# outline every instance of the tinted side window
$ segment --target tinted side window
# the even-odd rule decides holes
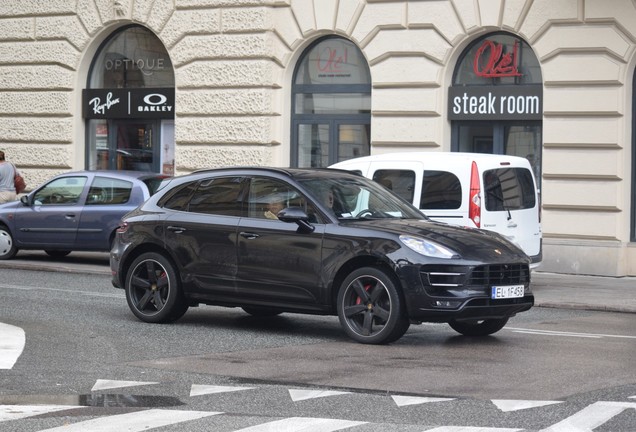
[[[190,198],[196,189],[197,182],[191,182],[176,188],[172,191],[168,193],[158,202],[158,206],[174,210],[183,211],[187,211]]]
[[[288,207],[299,207],[306,211],[306,201],[298,192],[287,184],[279,180],[261,177],[256,177],[251,180],[250,189],[248,197],[248,217],[257,218],[264,218],[278,220],[277,213],[281,210]]]
[[[534,183],[530,171],[524,168],[500,168],[497,169],[485,171],[483,175],[484,183],[484,192],[487,211],[501,211],[525,209],[535,207],[535,194]]]
[[[373,180],[379,183],[411,203],[413,202],[415,179],[415,172],[408,170],[377,170],[373,176]]]
[[[133,183],[129,181],[97,176],[93,181],[89,190],[86,202],[87,205],[118,204],[123,204],[128,202],[130,198]]]
[[[200,182],[190,201],[188,209],[191,212],[220,215],[243,217],[242,206],[242,177],[228,177],[226,178],[216,178],[204,180]]]
[[[462,190],[461,183],[456,175],[450,172],[442,171],[427,171],[424,172],[420,205],[420,209],[457,209],[461,207],[462,199]]]

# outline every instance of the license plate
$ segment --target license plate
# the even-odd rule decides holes
[[[513,286],[491,286],[491,298],[494,299],[513,298],[524,297],[524,285],[515,285]]]

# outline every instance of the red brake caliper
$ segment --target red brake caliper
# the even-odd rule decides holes
[[[358,296],[355,303],[357,305],[361,304],[362,301],[360,296]],[[369,291],[371,287],[371,284],[368,284],[364,286],[365,291]]]

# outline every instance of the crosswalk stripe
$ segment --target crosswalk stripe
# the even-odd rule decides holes
[[[0,323],[0,369],[12,369],[15,364],[22,353],[25,345],[25,333],[23,329],[19,327],[3,323]]]
[[[0,405],[0,422],[5,421],[21,419],[48,413],[79,408],[84,408],[79,406],[59,405]]]
[[[304,390],[288,389],[291,398],[293,402],[304,400],[333,396],[339,395],[350,394],[350,392],[335,391],[319,390]]]
[[[450,426],[445,426],[441,427],[437,427],[433,429],[428,429],[422,432],[517,432],[525,430],[523,429],[499,428],[484,427],[480,427]]]
[[[451,401],[455,399],[451,398],[441,398],[425,397],[403,396],[392,396],[392,398],[398,407],[435,402]]]
[[[230,392],[234,392],[254,389],[254,387],[243,387],[227,386],[223,386],[201,385],[193,384],[191,387],[190,397],[211,394]]]
[[[336,431],[368,423],[366,422],[319,418],[315,418],[293,417],[257,425],[239,430],[234,432],[329,432]]]
[[[561,401],[551,401],[529,400],[491,400],[501,411],[506,412],[521,410],[531,408],[546,406],[555,404],[564,403]]]
[[[102,417],[40,431],[41,432],[119,432],[123,431],[130,432],[137,432],[146,431],[150,429],[184,422],[220,414],[220,412],[186,411],[158,409],[152,409],[143,411]]]
[[[160,384],[157,382],[152,382],[130,381],[126,381],[108,380],[98,379],[93,387],[90,391],[98,391],[119,388],[138,386]]]

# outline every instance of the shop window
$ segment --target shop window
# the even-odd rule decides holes
[[[324,167],[343,160],[368,155],[370,150],[371,81],[368,65],[361,51],[350,41],[337,37],[327,37],[319,40],[307,49],[300,58],[294,74],[292,86],[292,98],[291,165],[298,167]]]

